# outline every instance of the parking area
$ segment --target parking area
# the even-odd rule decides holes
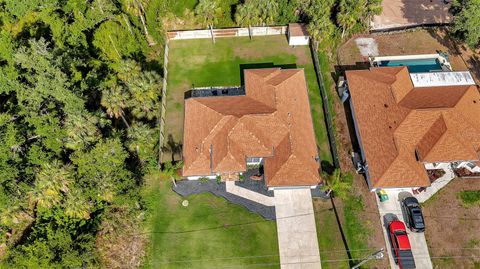
[[[376,198],[381,221],[383,228],[384,237],[390,263],[392,269],[398,269],[399,267],[395,264],[392,253],[391,246],[387,232],[386,227],[389,221],[396,217],[401,221],[405,223],[404,217],[401,210],[400,199],[409,196],[413,196],[410,192],[406,191],[390,190],[385,190],[390,198],[386,201],[381,202],[378,198]],[[426,239],[424,233],[414,233],[407,229],[408,236],[415,262],[417,268],[428,269],[433,269]]]

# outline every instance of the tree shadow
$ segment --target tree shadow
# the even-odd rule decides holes
[[[183,144],[175,141],[172,134],[169,134],[167,140],[167,141],[162,147],[162,151],[164,151],[164,153],[168,153],[167,152],[171,154],[171,161],[172,163],[176,161],[175,157],[178,155],[180,161],[182,158],[182,156]]]
[[[426,26],[433,25],[441,25],[449,22],[448,16],[453,16],[449,13],[451,5],[443,0],[418,0],[416,1],[402,1],[403,5],[401,6],[400,11],[406,21],[405,25],[406,24],[411,25],[422,25]]]
[[[322,160],[321,163],[321,171],[322,171],[328,174],[328,175],[332,175],[335,170],[335,168],[332,163],[324,160]]]

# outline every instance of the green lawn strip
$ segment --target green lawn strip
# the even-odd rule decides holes
[[[458,193],[458,196],[462,201],[465,207],[466,206],[480,205],[480,190],[465,190]]]
[[[210,194],[193,195],[187,198],[190,204],[186,207],[181,206],[182,198],[170,190],[170,182],[157,182],[149,186],[144,195],[150,214],[147,219],[150,233],[150,243],[144,268],[216,268],[228,266],[242,266],[262,264],[261,268],[278,268],[279,262],[275,221],[265,221],[262,217],[248,211],[242,207],[230,203],[224,199]]]
[[[367,240],[369,235],[370,231],[366,225],[360,220],[359,216],[364,210],[364,206],[362,198],[354,193],[350,193],[347,198],[343,200],[343,213],[344,221],[343,228],[344,232],[347,242],[348,246],[351,251],[350,253],[353,259],[361,259],[365,257],[365,252],[360,250],[365,250],[369,248]],[[348,180],[353,180],[353,177],[349,178],[347,177]]]
[[[171,133],[176,141],[181,141],[183,118],[183,92],[193,87],[241,85],[241,64],[245,68],[256,68],[278,66],[304,68],[308,87],[314,128],[321,159],[331,162],[332,158],[330,153],[328,139],[322,107],[322,102],[310,53],[309,47],[290,48],[284,36],[268,36],[266,37],[255,37],[252,41],[248,37],[226,38],[219,38],[214,45],[209,39],[170,41],[169,68],[167,95],[167,118],[166,129],[167,133]],[[298,57],[305,57],[303,60]]]
[[[342,242],[340,231],[337,223],[334,211],[331,208],[331,203],[329,200],[325,201],[325,200],[316,199],[314,202],[315,208],[315,215],[320,254],[322,262],[322,269],[337,269],[349,268],[348,261],[344,261],[348,258],[346,254],[345,248]]]

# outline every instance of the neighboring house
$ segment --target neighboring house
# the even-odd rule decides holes
[[[290,46],[309,45],[310,38],[308,33],[306,24],[296,23],[290,23],[288,26],[288,41]]]
[[[479,161],[480,147],[480,93],[469,72],[428,72],[410,73],[407,67],[373,67],[367,70],[346,71],[347,88],[350,95],[350,104],[364,170],[370,189],[424,187],[431,185],[426,169],[433,169],[442,163],[455,164],[469,163],[474,165]]]
[[[453,19],[453,15],[448,12],[451,5],[449,0],[382,0],[382,11],[380,15],[374,16],[370,26],[371,30],[381,30],[404,29],[410,27],[425,25],[439,25],[451,23]]]
[[[222,180],[237,180],[247,169],[247,164],[263,163],[265,184],[271,189],[282,187],[303,186],[314,187],[320,183],[318,153],[314,133],[305,77],[303,69],[291,69],[270,68],[266,69],[253,69],[244,71],[244,94],[238,95],[240,91],[235,91],[233,96],[228,94],[226,89],[220,97],[215,90],[214,96],[192,97],[185,100],[185,110],[183,155],[184,163],[182,174],[189,179],[197,179],[201,177],[214,178],[221,175]]]

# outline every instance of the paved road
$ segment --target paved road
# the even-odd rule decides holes
[[[296,189],[274,190],[274,195],[276,216],[281,269],[320,269],[321,267],[316,228],[311,193],[309,187],[304,189]]]
[[[398,199],[399,195],[403,197],[403,195],[413,195],[410,193],[395,191],[390,191],[386,190],[389,196],[389,200],[384,202],[380,202],[377,196],[377,203],[383,228],[384,237],[386,244],[389,259],[390,263],[392,269],[396,269],[400,268],[394,262],[391,250],[391,245],[388,238],[387,232],[385,228],[385,220],[390,219],[394,214],[397,218],[405,223],[401,210],[401,207]],[[410,232],[407,228],[407,231],[411,246],[416,266],[416,268],[421,269],[432,269],[433,267],[431,261],[427,243],[425,238],[424,233],[416,233]]]

